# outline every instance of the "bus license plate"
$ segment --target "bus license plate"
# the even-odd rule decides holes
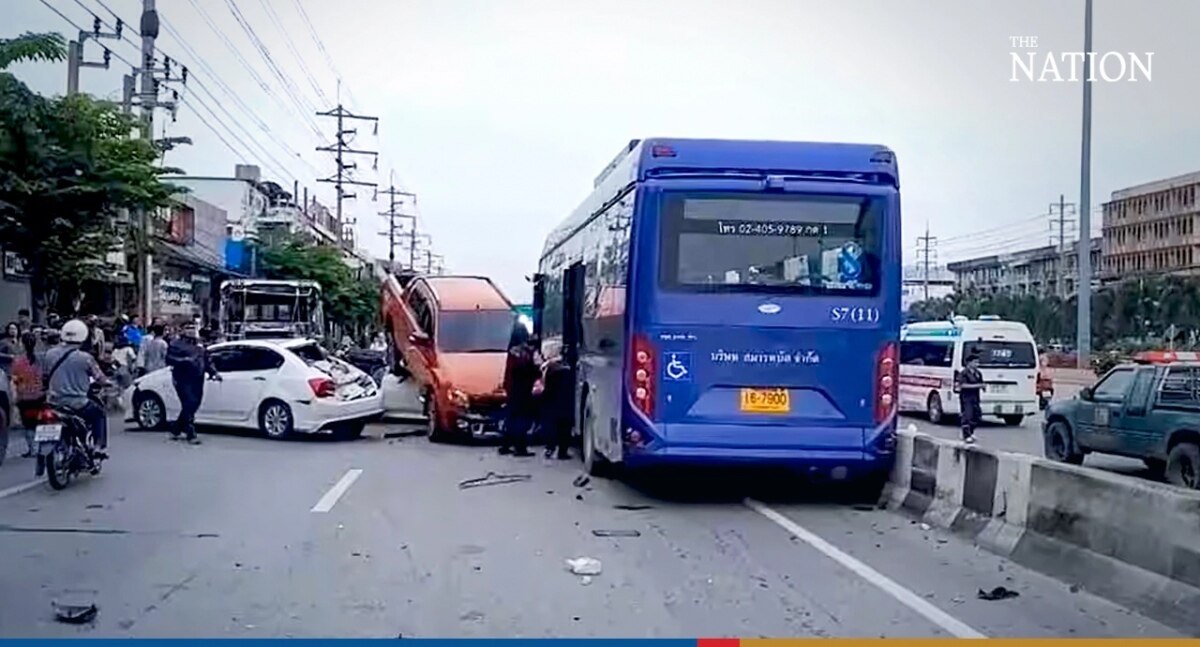
[[[774,389],[741,389],[740,396],[740,411],[751,413],[790,413],[790,395],[788,390],[783,388]]]
[[[38,425],[35,430],[35,442],[56,442],[61,438],[62,424],[49,424],[47,425]]]

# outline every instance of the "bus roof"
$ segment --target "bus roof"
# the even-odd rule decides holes
[[[446,311],[483,310],[512,310],[512,304],[494,283],[488,277],[470,276],[425,276],[420,278],[428,283],[435,295],[440,309]]]
[[[885,146],[868,144],[740,140],[652,138],[630,141],[594,180],[594,191],[547,238],[542,257],[546,256],[619,196],[632,184],[655,177],[698,175],[722,175],[744,178],[774,175],[801,177],[805,179],[884,182],[899,188],[898,169],[894,153]]]

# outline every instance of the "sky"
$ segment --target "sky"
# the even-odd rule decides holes
[[[918,236],[936,236],[938,263],[1050,243],[1049,203],[1080,201],[1081,83],[1012,81],[1013,36],[1038,37],[1038,64],[1049,53],[1083,50],[1083,0],[738,0],[607,0],[603,2],[512,0],[156,0],[164,25],[159,50],[188,65],[191,75],[174,122],[164,110],[156,115],[156,132],[195,140],[169,154],[166,162],[195,175],[230,175],[236,162],[259,163],[266,178],[290,187],[295,180],[332,205],[333,187],[315,182],[335,171],[331,157],[314,149],[332,142],[334,121],[310,114],[343,100],[354,113],[380,117],[378,134],[364,121],[353,146],[382,151],[375,171],[369,157],[360,158],[357,177],[419,194],[417,205],[405,204],[453,272],[490,275],[517,301],[525,301],[545,235],[586,197],[597,174],[629,139],[662,136],[883,143],[896,151],[901,174],[905,258],[915,261]],[[1200,3],[1193,0],[1094,0],[1094,51],[1152,53],[1152,81],[1093,83],[1092,194],[1094,211],[1117,189],[1200,169],[1200,121],[1195,118]],[[135,26],[126,33],[135,41],[142,0],[3,0],[6,17],[0,36],[29,31],[75,31],[45,4],[89,28],[94,14],[112,24],[110,9]],[[344,202],[366,249],[385,258],[385,197],[373,203],[371,188],[358,187],[357,199]],[[65,91],[65,63],[15,65],[12,71],[37,91],[53,95]],[[111,69],[83,69],[81,90],[117,100],[127,65],[114,59]],[[134,44],[103,41],[133,63],[140,57]],[[94,61],[101,52],[91,41],[84,52]]]

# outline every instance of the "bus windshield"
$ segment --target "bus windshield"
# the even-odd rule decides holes
[[[517,315],[513,310],[478,310],[476,311],[445,311],[440,313],[437,335],[437,345],[443,351],[449,353],[472,353],[507,352]]]
[[[876,295],[878,290],[885,198],[862,196],[703,193],[673,194],[665,196],[662,211],[662,261],[659,274],[661,288],[677,291],[698,291]]]

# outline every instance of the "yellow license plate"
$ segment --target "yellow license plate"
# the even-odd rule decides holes
[[[741,389],[740,396],[740,411],[751,413],[790,413],[790,395],[788,390],[783,388],[774,389]]]

